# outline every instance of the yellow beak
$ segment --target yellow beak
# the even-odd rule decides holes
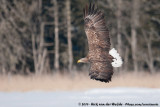
[[[77,63],[80,63],[82,61],[78,60]]]

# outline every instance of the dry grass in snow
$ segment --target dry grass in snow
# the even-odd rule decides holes
[[[94,88],[101,88],[120,87],[137,87],[156,88],[160,88],[160,73],[155,74],[141,73],[128,73],[118,74],[114,74],[111,82],[110,83],[106,83],[90,79],[87,73],[83,73],[79,74],[75,74],[75,76],[74,77],[69,75],[62,75],[58,74],[52,75],[30,76],[19,76],[21,75],[13,76],[0,76],[0,91],[8,92],[13,91],[22,91],[20,92],[29,91],[33,91],[37,90],[44,91],[60,91],[67,90],[65,91],[72,90],[84,90]]]

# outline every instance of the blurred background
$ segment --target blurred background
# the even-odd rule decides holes
[[[129,87],[141,87],[160,88],[160,80],[159,82],[160,74],[160,0],[89,0],[16,0],[1,0],[0,3],[0,86],[1,84],[0,91],[19,91],[42,90],[80,90],[92,88],[116,87],[120,86]],[[106,84],[101,82],[89,79],[88,73],[89,65],[87,64],[77,64],[77,60],[87,55],[88,51],[88,44],[84,29],[83,12],[83,8],[90,2],[94,2],[98,7],[98,8],[104,12],[107,25],[110,32],[111,44],[111,48],[116,48],[122,57],[124,62],[122,67],[118,69],[114,69],[114,74],[111,82]]]

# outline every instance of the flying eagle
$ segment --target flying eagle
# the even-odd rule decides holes
[[[96,8],[94,4],[92,6],[91,2],[88,8],[87,4],[85,9],[84,7],[84,26],[88,41],[89,50],[88,55],[84,58],[80,58],[82,59],[78,60],[78,63],[90,63],[90,69],[89,74],[91,79],[99,80],[99,81],[103,82],[107,82],[111,81],[111,78],[113,74],[113,67],[120,67],[122,64],[123,63],[121,58],[115,49],[110,50],[110,42],[109,31],[106,25],[104,17],[104,13],[102,12],[97,8]]]

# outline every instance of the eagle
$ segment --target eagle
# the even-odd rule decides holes
[[[110,82],[113,74],[113,67],[120,67],[122,64],[123,63],[121,58],[120,56],[114,48],[110,50],[110,44],[111,46],[110,40],[109,31],[106,25],[104,17],[104,13],[100,10],[95,5],[90,3],[88,8],[88,4],[83,10],[84,26],[85,31],[88,41],[89,51],[87,56],[78,60],[77,63],[90,63],[90,67],[89,74],[90,78],[93,79],[103,82]]]

